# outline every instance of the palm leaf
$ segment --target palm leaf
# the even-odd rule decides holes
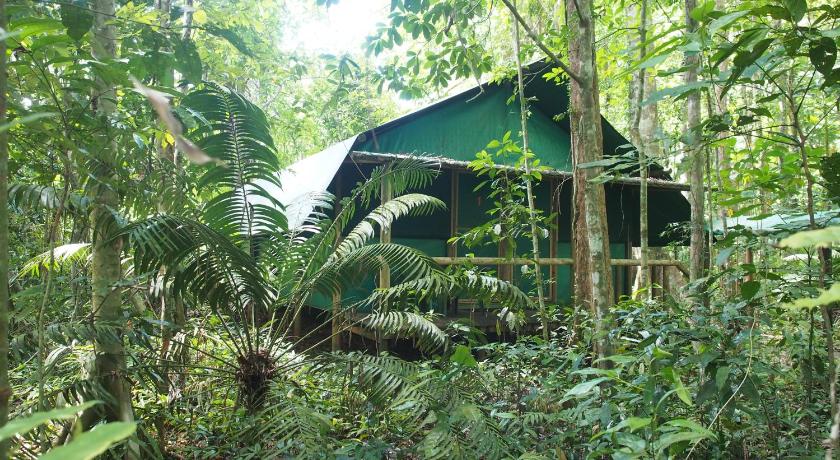
[[[449,337],[432,321],[418,313],[399,311],[390,311],[374,313],[366,316],[361,322],[364,327],[379,331],[383,334],[417,338],[419,349],[429,352],[448,347]]]
[[[61,191],[51,186],[47,186],[31,184],[14,184],[9,187],[8,193],[9,205],[18,209],[57,209],[61,204],[62,198]],[[89,199],[76,193],[70,193],[65,204],[65,209],[75,213],[83,213],[87,211],[88,207]]]
[[[204,210],[204,219],[207,224],[225,234],[234,237],[243,235],[247,238],[258,231],[263,232],[285,231],[287,224],[282,204],[269,194],[261,184],[269,184],[280,188],[277,172],[280,167],[275,146],[270,134],[270,125],[265,115],[261,110],[238,93],[214,84],[206,84],[203,88],[190,93],[181,104],[190,111],[200,114],[198,127],[190,135],[200,149],[223,164],[211,166],[200,180],[199,187],[214,187],[218,192],[207,204]]]
[[[382,229],[390,228],[395,221],[403,217],[428,215],[436,211],[445,209],[447,205],[438,199],[424,194],[414,193],[396,197],[382,204],[373,210],[358,223],[343,239],[335,251],[336,256],[341,256],[368,243],[375,235],[375,225]]]
[[[72,263],[83,262],[89,262],[90,248],[90,243],[73,243],[56,247],[52,250],[39,254],[27,261],[21,269],[17,276],[18,278],[29,277],[39,277],[42,269],[49,271],[54,271]]]

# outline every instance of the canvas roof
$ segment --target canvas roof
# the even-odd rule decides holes
[[[270,184],[263,184],[266,190],[286,206],[290,228],[296,228],[313,208],[302,203],[301,197],[325,191],[341,165],[353,151],[367,154],[431,156],[454,162],[469,162],[493,139],[501,139],[508,131],[517,141],[521,130],[518,99],[512,97],[514,90],[511,81],[479,85],[336,143],[322,151],[298,161],[280,173],[281,191]],[[573,169],[570,154],[570,128],[566,113],[568,109],[568,85],[546,80],[544,76],[552,67],[544,62],[537,62],[526,67],[526,95],[529,99],[531,112],[528,120],[530,148],[545,166],[557,172],[571,173]],[[633,146],[602,117],[605,156],[628,151]],[[650,177],[671,180],[661,168],[653,165]]]
[[[772,235],[777,234],[782,235],[807,229],[811,226],[808,214],[798,213],[796,214],[779,214],[757,219],[751,216],[740,216],[726,219],[726,229],[745,228],[758,235]],[[815,213],[815,223],[818,228],[834,225],[840,225],[840,208]],[[724,230],[724,222],[720,218],[712,223],[712,228],[715,233],[722,234]]]

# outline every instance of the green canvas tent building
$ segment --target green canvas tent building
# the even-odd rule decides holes
[[[516,138],[520,130],[519,106],[511,83],[481,85],[356,135],[294,164],[282,173],[283,190],[277,192],[281,202],[292,203],[301,195],[327,190],[338,196],[346,195],[355,184],[366,179],[375,166],[407,156],[433,156],[441,160],[442,170],[434,184],[422,192],[438,197],[448,205],[448,210],[428,217],[412,217],[396,222],[391,233],[392,241],[418,248],[442,263],[449,263],[467,255],[498,258],[502,252],[498,247],[467,248],[448,244],[448,239],[488,220],[486,213],[491,205],[484,192],[473,191],[480,180],[466,166],[492,139],[501,139],[508,131]],[[547,213],[557,212],[556,228],[542,244],[544,257],[558,259],[571,258],[572,164],[570,153],[570,128],[566,114],[568,107],[568,87],[542,77],[551,68],[543,62],[528,66],[526,96],[532,101],[529,122],[530,148],[549,169],[536,189],[536,204]],[[614,266],[616,294],[628,293],[631,283],[628,274],[630,247],[639,246],[639,186],[637,178],[623,178],[606,183],[608,225]],[[689,204],[682,194],[685,187],[672,181],[662,168],[653,166],[649,186],[649,224],[650,246],[664,246],[674,240],[663,233],[672,224],[689,220]],[[567,303],[572,299],[572,267],[567,263],[552,263],[543,267],[544,274],[552,280],[549,296],[552,302]],[[615,155],[633,149],[626,140],[602,117],[605,155]],[[367,296],[375,286],[375,279],[371,279],[353,291],[344,293],[343,305]],[[474,307],[467,299],[457,299],[437,308],[448,314],[455,314],[465,306]],[[286,210],[293,226],[313,210],[291,206]],[[518,269],[503,271],[525,290],[531,288],[520,279]],[[332,299],[316,298],[311,301],[314,308],[330,309]],[[530,250],[530,243],[524,240],[517,250],[521,255]]]

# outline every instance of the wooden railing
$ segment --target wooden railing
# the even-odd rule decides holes
[[[533,263],[532,259],[522,258],[484,257],[433,257],[434,262],[440,265],[449,265],[465,263],[470,263],[476,265],[524,265]],[[688,269],[681,261],[672,259],[652,259],[647,262],[649,266],[673,266],[688,277]],[[538,264],[550,266],[554,265],[574,265],[573,259],[569,258],[540,258]],[[641,260],[634,259],[610,259],[611,266],[641,266]]]

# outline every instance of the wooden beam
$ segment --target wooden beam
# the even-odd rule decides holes
[[[432,257],[433,261],[440,265],[451,265],[465,263],[471,263],[475,265],[524,265],[533,263],[531,259],[525,258],[485,257]],[[539,265],[572,265],[572,259],[566,258],[540,258]]]
[[[450,202],[450,238],[455,237],[458,233],[459,218],[458,218],[460,206],[459,199],[459,179],[460,171],[452,169],[450,172],[450,189],[451,195]],[[453,242],[448,244],[447,249],[447,254],[451,257],[457,257],[457,243]]]

